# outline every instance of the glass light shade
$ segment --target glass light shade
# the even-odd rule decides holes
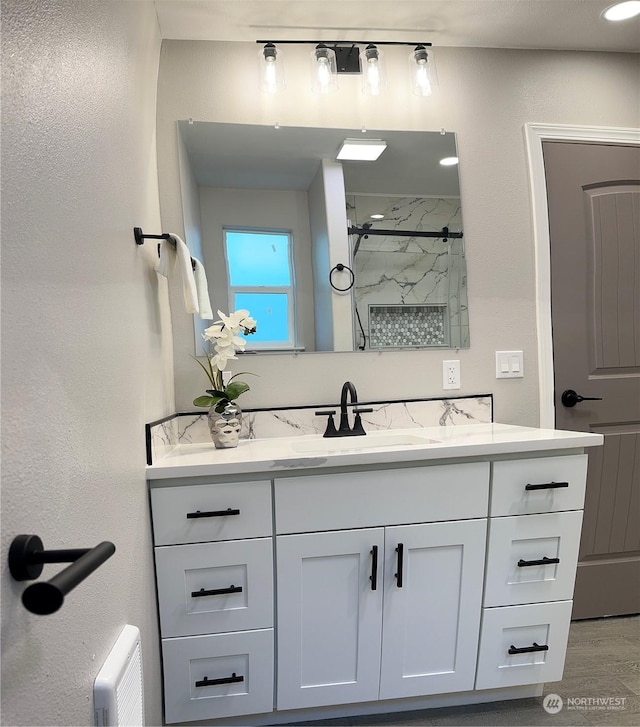
[[[262,90],[269,94],[274,94],[284,89],[285,87],[284,66],[282,52],[272,43],[267,43],[264,47],[259,50],[260,84]]]
[[[334,92],[338,90],[337,75],[337,69],[335,52],[330,48],[323,44],[318,44],[313,50],[311,54],[311,60],[312,90],[322,94],[326,94]]]
[[[409,54],[409,62],[412,91],[414,95],[423,96],[431,96],[433,89],[437,84],[437,78],[433,61],[433,54],[422,45],[417,45],[413,51]]]
[[[373,96],[377,96],[381,94],[386,83],[386,75],[384,65],[383,53],[373,44],[369,44],[360,54],[361,69],[362,89],[363,93]]]

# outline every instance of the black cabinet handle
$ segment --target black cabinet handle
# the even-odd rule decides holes
[[[549,558],[545,556],[541,559],[528,561],[521,559],[517,562],[518,567],[523,567],[543,565],[552,564],[558,564],[561,560],[558,558]]]
[[[512,644],[508,650],[509,655],[526,653],[545,651],[549,650],[549,645],[540,645],[533,641],[533,645],[528,647],[522,647],[518,648],[513,645]]]
[[[227,588],[206,590],[202,587],[199,591],[195,591],[191,593],[191,597],[200,597],[235,593],[239,593],[243,591],[242,586],[231,585],[231,586]]]
[[[371,583],[371,590],[373,591],[377,590],[377,581],[378,559],[378,545],[373,545],[370,553],[372,557],[370,581]]]
[[[195,687],[202,687],[226,684],[233,683],[244,682],[244,675],[237,676],[235,672],[229,677],[222,678],[209,680],[207,676],[204,677],[203,680],[195,682]]]
[[[565,488],[569,487],[569,482],[549,482],[551,483],[531,484],[525,484],[525,490],[535,490],[550,489]]]
[[[403,552],[404,548],[403,543],[398,543],[398,544],[395,550],[397,554],[397,571],[395,575],[397,582],[397,587],[402,589],[403,585]]]
[[[193,512],[186,515],[187,519],[203,518],[208,517],[218,517],[240,515],[240,509],[227,508],[226,510],[208,511],[203,512],[199,511]]]

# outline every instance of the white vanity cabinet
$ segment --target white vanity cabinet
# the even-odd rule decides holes
[[[561,680],[564,665],[578,555],[586,481],[587,455],[573,455],[494,462],[492,478],[492,502],[489,532],[484,601],[476,690]]]
[[[166,724],[197,721],[228,726],[281,723],[542,695],[542,684],[562,678],[571,613],[585,491],[587,460],[582,448],[603,443],[600,435],[527,429],[502,425],[448,427],[427,432],[429,444],[370,453],[337,449],[322,456],[301,456],[297,443],[250,443],[231,452],[186,447],[149,470],[159,615],[162,641],[165,717]]]
[[[151,488],[151,501],[154,531],[156,575],[164,673],[165,721],[171,723],[265,712],[273,710],[273,671],[274,665],[273,620],[273,557],[271,483],[267,480],[238,483],[220,483]]]
[[[473,688],[482,596],[489,478],[488,462],[275,480],[276,523],[278,683],[277,709],[294,709],[469,690]],[[294,516],[291,500],[303,495],[307,506]],[[380,526],[338,530],[347,525]],[[452,519],[462,510],[468,519]]]

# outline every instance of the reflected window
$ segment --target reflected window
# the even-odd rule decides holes
[[[247,309],[257,322],[257,332],[251,336],[248,346],[253,349],[279,349],[293,347],[295,342],[294,277],[291,234],[287,231],[235,229],[224,229],[225,252],[229,285],[229,302],[232,310]]]

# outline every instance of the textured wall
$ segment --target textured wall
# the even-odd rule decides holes
[[[175,120],[188,118],[225,122],[386,129],[457,131],[463,215],[468,269],[471,348],[455,354],[461,361],[462,394],[494,392],[496,421],[526,425],[538,425],[538,403],[534,257],[523,125],[528,122],[638,127],[639,94],[637,54],[438,48],[436,58],[441,88],[428,101],[411,95],[406,86],[407,49],[387,49],[389,96],[375,100],[361,95],[358,78],[345,78],[336,96],[320,98],[309,91],[307,46],[286,46],[288,90],[273,99],[258,94],[255,44],[165,41],[162,46],[158,93],[158,160],[162,219],[165,228],[182,228],[176,159]],[[442,395],[442,360],[453,357],[452,351],[352,353],[254,357],[250,369],[260,374],[245,399],[247,406],[287,405],[335,400],[345,379],[353,379],[362,398]],[[177,410],[191,409],[191,401],[203,386],[189,354],[193,351],[192,320],[177,308],[173,310]],[[495,350],[524,350],[525,379],[495,380]]]
[[[148,725],[161,723],[160,674],[150,529],[145,481],[144,423],[173,410],[170,319],[165,281],[159,287],[154,270],[154,245],[136,248],[131,230],[136,224],[152,232],[160,228],[156,161],[155,108],[160,40],[152,2],[6,0],[2,4],[2,723],[8,725],[93,725],[92,683],[125,622],[142,628]],[[47,548],[90,547],[105,539],[115,542],[117,553],[68,596],[60,612],[49,616],[31,615],[19,601],[25,584],[11,580],[5,558],[13,536],[20,533],[38,533]],[[42,575],[47,579],[64,566],[48,565]]]

